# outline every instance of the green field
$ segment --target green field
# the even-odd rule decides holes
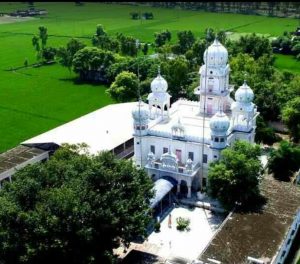
[[[38,26],[43,25],[47,27],[49,36],[48,45],[57,47],[66,43],[70,37],[78,37],[90,45],[89,37],[94,33],[97,24],[103,24],[106,30],[111,34],[119,32],[137,37],[142,41],[152,42],[154,33],[161,30],[169,29],[174,37],[177,31],[191,29],[197,37],[203,35],[204,28],[211,27],[218,31],[222,29],[241,34],[253,32],[275,36],[281,34],[284,30],[293,31],[299,22],[295,19],[272,18],[259,16],[228,14],[222,14],[146,7],[93,3],[88,3],[83,6],[76,6],[73,2],[68,3],[36,3],[36,8],[45,8],[50,13],[45,17],[24,22],[6,23],[0,24],[0,38],[1,42],[0,57],[0,152],[10,148],[31,137],[113,102],[105,92],[105,86],[77,85],[73,83],[74,74],[58,65],[47,66],[39,68],[30,68],[12,72],[7,70],[14,67],[22,66],[26,58],[30,64],[35,62],[35,53],[31,44],[32,34],[37,33]],[[131,11],[153,11],[154,20],[131,20],[129,15]],[[11,11],[28,8],[26,2],[21,3],[0,3],[0,12]],[[289,64],[282,59],[276,61],[278,67],[293,68],[298,66],[283,66]]]
[[[292,72],[296,74],[300,74],[300,62],[296,60],[294,56],[290,55],[288,55],[276,54],[275,57],[276,58],[275,62],[275,66],[280,69]]]

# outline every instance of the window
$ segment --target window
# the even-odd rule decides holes
[[[155,153],[155,147],[156,146],[152,145],[150,147],[150,153],[151,151],[154,155]]]
[[[219,138],[217,136],[214,141],[217,142],[219,142]]]
[[[188,159],[192,159],[190,160],[194,161],[194,153],[192,152],[188,152]]]
[[[203,154],[203,163],[207,163],[207,154]]]
[[[220,142],[224,142],[224,138],[220,138]]]
[[[168,148],[164,147],[163,150],[163,154],[168,152]]]
[[[135,143],[138,145],[139,145],[139,142]]]
[[[214,158],[217,159],[219,157],[216,155],[214,155]]]

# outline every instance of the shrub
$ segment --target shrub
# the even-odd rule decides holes
[[[158,222],[157,221],[154,225],[154,228],[155,232],[159,232],[160,230],[161,224]]]
[[[190,223],[190,219],[188,218],[187,218],[180,217],[176,218],[177,227],[176,225],[177,230],[182,231],[186,230],[187,231],[191,230],[190,229],[189,227]]]

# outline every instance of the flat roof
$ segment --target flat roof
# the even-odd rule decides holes
[[[46,152],[46,151],[35,148],[20,145],[16,147],[1,154],[0,155],[0,174],[9,170],[37,156]]]
[[[111,150],[130,139],[133,137],[133,121],[131,112],[138,102],[134,102],[130,103],[122,103],[109,105],[81,117],[42,134],[22,142],[22,144],[33,145],[49,143],[54,143],[61,146],[64,143],[72,144],[85,143],[89,145],[89,150],[91,154],[95,154],[100,151],[107,150]]]
[[[179,119],[185,130],[185,135],[190,136],[195,139],[200,139],[205,138],[208,143],[211,137],[210,120],[213,115],[205,114],[205,117],[200,111],[200,101],[192,101],[183,99],[179,99],[179,100],[173,103],[169,111],[171,117],[168,119],[161,120],[153,125],[150,125],[149,134],[172,133],[172,126],[178,124]],[[231,119],[231,112],[226,112],[227,117]],[[156,111],[154,107],[152,111]]]
[[[286,236],[300,205],[300,190],[299,186],[292,185],[291,183],[283,182],[276,180],[271,175],[265,175],[261,185],[261,193],[267,198],[267,202],[260,212],[246,213],[233,213],[231,217],[220,230],[210,244],[199,258],[203,261],[207,261],[208,258],[218,260],[225,264],[230,264],[239,263],[237,264],[247,263],[247,256],[271,261],[279,249]]]

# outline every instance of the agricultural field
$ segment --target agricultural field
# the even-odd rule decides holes
[[[0,37],[1,41],[0,60],[0,152],[4,151],[17,145],[27,139],[106,105],[114,102],[105,92],[106,87],[100,85],[80,84],[74,84],[75,75],[58,64],[34,68],[30,67],[13,71],[9,69],[22,66],[27,59],[30,65],[36,62],[35,53],[31,41],[33,34],[37,34],[39,25],[47,26],[49,36],[48,46],[57,47],[64,44],[72,37],[78,37],[87,44],[91,43],[90,38],[94,33],[97,24],[102,24],[109,34],[115,34],[119,32],[136,37],[143,42],[153,42],[155,32],[166,29],[172,32],[173,42],[177,31],[190,29],[197,36],[203,36],[205,28],[211,27],[215,30],[225,30],[238,34],[242,34],[254,32],[272,37],[279,35],[284,31],[293,31],[299,23],[296,19],[274,18],[259,16],[211,13],[135,6],[95,3],[88,3],[82,6],[77,6],[72,2],[67,3],[36,3],[34,7],[48,10],[48,16],[34,19],[9,20],[5,18],[0,18]],[[277,55],[276,66],[280,68],[300,72],[299,62],[289,58]],[[7,12],[27,8],[27,2],[20,3],[0,3],[0,12]],[[154,20],[131,20],[129,13],[133,11],[150,12],[154,14]]]

